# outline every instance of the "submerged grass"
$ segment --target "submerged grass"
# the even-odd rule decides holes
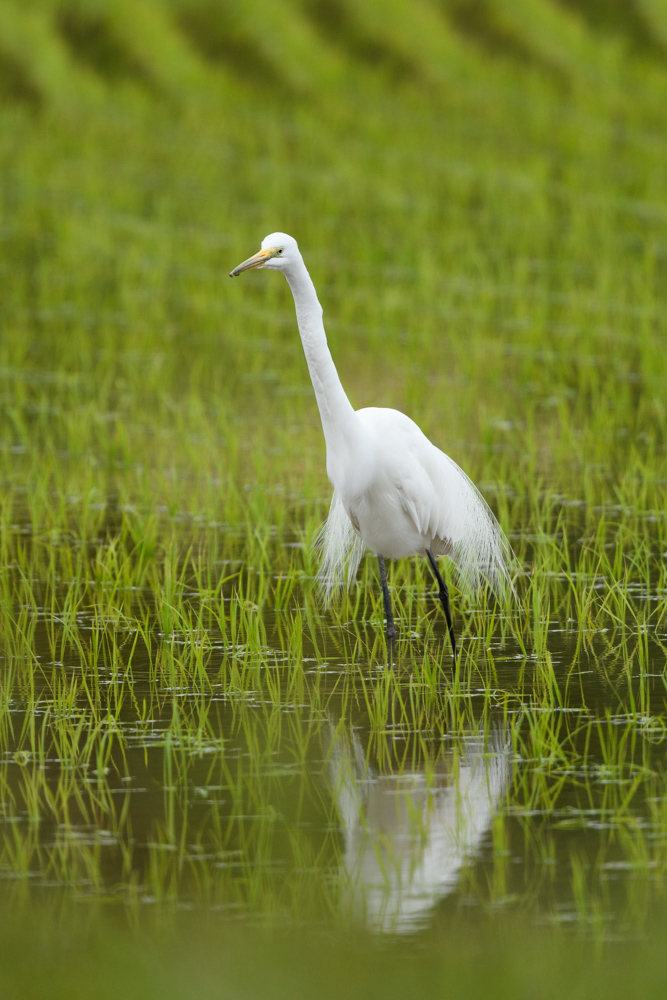
[[[46,900],[73,921],[74,901],[119,903],[137,927],[151,906],[166,918],[185,906],[265,925],[419,934],[428,948],[470,909],[493,928],[499,911],[605,939],[640,935],[663,904],[667,838],[665,771],[667,613],[665,275],[664,41],[657,4],[636,4],[636,17],[598,35],[584,3],[486,3],[364,4],[284,3],[282,12],[195,0],[119,5],[38,1],[0,13],[0,324],[0,868],[4,908],[31,914]],[[517,552],[517,602],[507,609],[452,589],[462,656],[455,669],[426,565],[408,560],[389,568],[399,634],[395,666],[388,671],[374,559],[363,560],[356,587],[329,611],[314,594],[312,541],[329,505],[321,433],[287,288],[276,276],[258,273],[231,284],[225,274],[275,228],[297,235],[322,299],[332,352],[353,402],[403,408],[480,484]]]

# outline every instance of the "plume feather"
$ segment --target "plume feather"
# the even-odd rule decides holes
[[[316,577],[317,584],[327,607],[344,587],[349,588],[355,579],[358,568],[366,546],[354,528],[338,494],[334,491],[327,520],[322,526],[315,542],[315,548],[320,552],[321,560]]]

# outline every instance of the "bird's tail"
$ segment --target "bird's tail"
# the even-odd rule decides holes
[[[444,543],[438,539],[434,539],[433,550],[438,553],[449,556],[457,568],[458,585],[463,591],[474,592],[485,581],[501,603],[517,596],[512,580],[512,570],[516,563],[516,558],[503,531],[488,505],[475,485],[457,464],[445,454],[446,461],[440,469],[446,480],[444,492],[448,499],[447,522],[450,528],[449,537]]]
[[[315,541],[315,548],[320,552],[321,560],[316,577],[317,584],[322,595],[325,605],[329,604],[340,592],[345,587],[349,588],[354,580],[366,546],[354,528],[339,496],[334,492],[331,502],[329,514]]]

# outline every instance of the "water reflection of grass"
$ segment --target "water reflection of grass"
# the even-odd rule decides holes
[[[166,920],[181,906],[216,908],[266,924],[346,928],[344,833],[328,779],[331,724],[362,753],[357,775],[426,783],[456,772],[470,734],[507,730],[512,753],[512,779],[478,847],[462,864],[456,891],[434,908],[433,936],[447,937],[468,905],[489,915],[521,912],[597,936],[634,935],[649,922],[663,889],[667,824],[664,758],[666,621],[665,434],[664,71],[656,54],[664,43],[658,4],[641,4],[645,34],[632,30],[628,50],[553,3],[515,3],[416,5],[336,4],[223,5],[198,0],[114,5],[40,1],[27,8],[7,3],[0,14],[1,219],[0,472],[0,865],[8,906],[33,913],[46,897],[74,924],[73,900],[120,902],[138,924],[153,903]],[[395,669],[388,673],[373,560],[363,562],[357,587],[327,612],[311,589],[316,562],[309,546],[328,505],[320,431],[287,291],[278,276],[235,288],[225,273],[276,226],[298,236],[320,291],[334,355],[353,401],[402,407],[481,484],[518,553],[520,604],[508,610],[456,593],[463,657],[454,674],[447,659],[444,629],[423,566],[408,562],[390,568],[401,635]],[[430,840],[428,815],[415,848]]]

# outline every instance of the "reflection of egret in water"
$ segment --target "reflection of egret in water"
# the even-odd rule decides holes
[[[358,735],[338,728],[332,735],[330,751],[330,777],[336,805],[344,828],[345,848],[343,862],[354,911],[363,911],[369,927],[384,933],[411,933],[425,926],[437,901],[455,889],[461,867],[479,848],[507,788],[511,767],[508,736],[497,729],[486,735],[475,731],[460,740],[459,754],[439,762],[430,770],[412,770],[391,774],[377,774],[367,763]]]

